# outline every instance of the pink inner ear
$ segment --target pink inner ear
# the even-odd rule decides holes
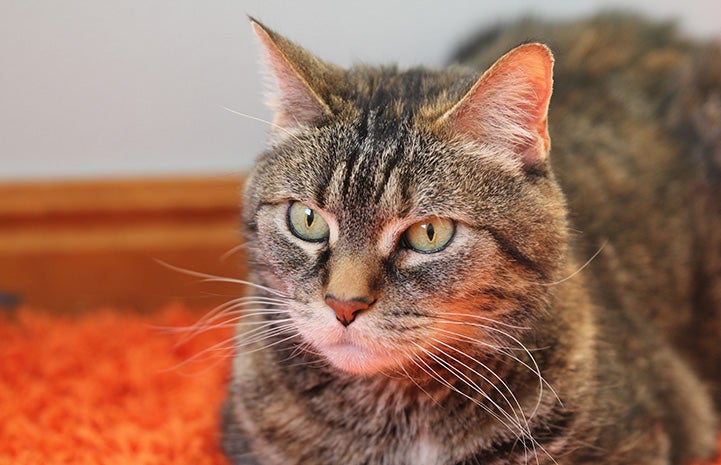
[[[270,35],[262,26],[253,21],[252,26],[265,51],[267,63],[275,79],[276,88],[270,105],[275,112],[275,124],[285,129],[293,128],[298,126],[311,124],[326,112],[326,107],[297,70]]]
[[[499,59],[476,83],[473,87],[444,117],[446,124],[451,131],[480,142],[493,142],[505,144],[513,149],[525,164],[535,164],[546,160],[550,146],[547,125],[547,115],[549,102],[552,91],[552,76],[553,58],[549,49],[542,44],[526,44],[516,48]]]
[[[529,124],[542,139],[546,152],[550,147],[550,141],[547,128],[547,118],[548,108],[552,91],[552,79],[553,58],[547,47],[539,44],[529,44],[518,49],[511,57],[512,61],[508,66],[516,66],[515,72],[522,74],[528,79],[531,88],[534,92],[528,100],[528,114],[531,120]]]

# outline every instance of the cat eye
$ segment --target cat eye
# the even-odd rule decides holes
[[[433,253],[441,251],[449,244],[455,233],[455,223],[449,219],[438,217],[431,217],[410,226],[404,233],[402,241],[406,247],[420,253]]]
[[[291,232],[297,237],[306,241],[313,242],[321,242],[327,240],[330,232],[329,227],[325,220],[311,208],[304,204],[296,201],[291,204],[288,209],[287,216],[288,225]]]

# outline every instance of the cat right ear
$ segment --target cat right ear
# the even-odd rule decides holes
[[[271,86],[269,105],[275,112],[274,125],[284,132],[300,127],[312,125],[322,118],[330,115],[331,111],[325,99],[329,83],[333,78],[333,68],[298,46],[267,28],[254,19],[250,18],[252,27],[264,50],[265,60],[271,79],[275,82]]]
[[[468,92],[438,120],[445,130],[474,142],[501,145],[511,150],[517,161],[527,168],[539,167],[547,162],[550,145],[547,123],[547,116],[553,81],[552,74],[554,60],[550,50],[544,44],[530,43],[515,48],[502,57],[484,73]]]

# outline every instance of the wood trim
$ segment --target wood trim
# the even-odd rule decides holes
[[[229,219],[238,216],[242,179],[226,177],[209,177],[205,178],[127,179],[98,181],[36,182],[0,185],[0,254],[21,254],[45,252],[96,250],[118,248],[123,250],[163,248],[228,243],[238,238],[237,227],[228,223]]]
[[[242,176],[201,177],[91,180],[81,181],[19,182],[0,184],[0,304],[15,301],[60,311],[85,310],[94,306],[117,305],[148,309],[175,298],[197,305],[207,306],[223,299],[198,299],[209,292],[237,295],[243,291],[236,286],[231,289],[197,290],[198,296],[188,289],[189,278],[159,266],[155,259],[168,261],[174,265],[207,273],[238,277],[243,276],[242,253],[225,262],[219,257],[240,243],[238,223]]]
[[[118,212],[122,213],[135,212],[164,212],[176,210],[185,211],[197,210],[201,211],[237,208],[240,198],[242,177],[221,176],[213,177],[152,178],[89,180],[9,182],[0,185],[0,218],[16,216],[25,217],[45,215],[83,214]]]

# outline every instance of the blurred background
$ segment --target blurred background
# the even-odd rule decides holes
[[[568,19],[608,9],[630,9],[660,20],[676,20],[684,33],[702,39],[721,38],[721,4],[718,0],[510,1],[417,0],[412,2],[314,0],[293,2],[258,0],[185,0],[65,1],[0,0],[0,309],[29,305],[60,311],[80,311],[107,305],[149,310],[172,298],[203,307],[243,292],[237,285],[221,289],[197,289],[195,279],[156,263],[157,259],[201,272],[244,277],[242,242],[237,226],[242,176],[265,143],[268,126],[256,119],[273,119],[263,104],[263,87],[258,65],[259,49],[247,20],[249,14],[328,61],[343,65],[355,62],[443,65],[454,48],[483,28],[530,15],[550,19]]]
[[[215,0],[204,2],[189,0],[66,1],[4,0],[0,2],[0,179],[57,178],[167,174],[233,173],[247,169],[265,142],[266,125],[230,112],[224,108],[265,119],[272,118],[262,102],[262,87],[257,65],[259,50],[245,16],[250,14],[323,58],[344,66],[357,61],[376,63],[393,61],[405,65],[442,65],[455,46],[481,28],[527,15],[549,18],[570,18],[609,8],[632,9],[660,19],[677,19],[685,33],[700,37],[721,36],[721,2],[714,0],[635,0],[599,1],[551,0],[540,2],[509,0],[504,2],[479,0],[409,1],[366,0],[361,2],[321,1]]]

